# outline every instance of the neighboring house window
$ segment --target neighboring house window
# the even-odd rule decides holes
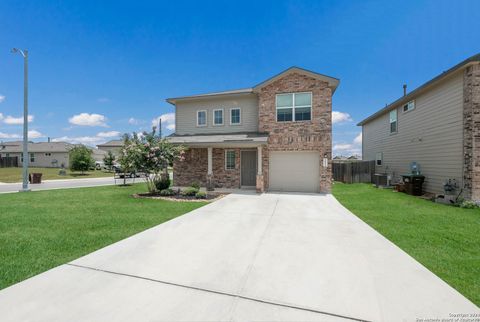
[[[241,112],[240,108],[232,108],[230,111],[230,124],[235,125],[237,125],[241,123]]]
[[[397,110],[395,109],[390,112],[390,119],[389,117],[390,123],[390,133],[396,133],[397,131]]]
[[[231,170],[235,169],[235,161],[236,155],[234,150],[227,150],[225,156],[225,169],[227,170]]]
[[[306,121],[311,120],[312,93],[290,93],[286,94],[276,94],[276,100],[277,122],[296,121]]]
[[[6,153],[5,156],[6,157],[8,158],[10,155],[9,153]]]
[[[206,126],[207,124],[207,111],[205,110],[200,110],[202,111],[197,111],[197,126]]]
[[[406,112],[410,111],[414,109],[415,109],[415,101],[413,100],[409,102],[403,106],[403,111]]]
[[[376,165],[378,166],[382,166],[383,157],[383,153],[380,152],[376,154]]]
[[[213,110],[213,124],[216,125],[223,125],[223,109],[216,109],[218,110]]]
[[[35,154],[34,153],[30,153],[30,162],[35,162]]]

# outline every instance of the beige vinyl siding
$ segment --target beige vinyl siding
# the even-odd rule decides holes
[[[193,134],[225,133],[244,132],[254,132],[258,131],[258,100],[256,94],[247,94],[243,95],[233,95],[204,99],[191,100],[183,102],[177,102],[176,107],[176,134],[180,135]],[[230,108],[241,108],[241,123],[238,125],[230,125]],[[223,109],[224,116],[223,125],[213,125],[213,110]],[[207,110],[207,126],[197,126],[197,110]]]
[[[401,174],[410,173],[410,162],[415,161],[420,165],[421,173],[426,176],[424,189],[428,192],[440,194],[444,193],[443,184],[446,179],[456,179],[458,184],[462,186],[463,166],[463,73],[459,72],[427,91],[415,97],[415,109],[408,112],[403,112],[403,105],[397,107],[398,119],[398,133],[390,134],[389,114],[388,112],[369,122],[363,126],[363,160],[375,160],[376,153],[383,152],[383,161],[382,166],[377,166],[376,171],[380,173],[387,173],[393,176],[394,182],[399,179]]]
[[[60,168],[62,164],[68,168],[69,164],[69,156],[67,152],[51,152],[51,155],[45,155],[46,152],[29,152],[34,154],[35,158],[35,162],[31,162],[29,157],[29,166],[34,167],[43,167],[47,168],[56,167]],[[9,157],[18,157],[19,165],[20,167],[24,164],[21,162],[22,152],[9,152]],[[51,163],[55,160],[59,161],[56,163]],[[4,152],[0,154],[4,155]]]

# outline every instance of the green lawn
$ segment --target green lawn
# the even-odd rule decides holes
[[[189,202],[175,202],[159,200],[134,199],[131,195],[136,192],[145,192],[146,188],[144,184],[125,187],[115,186],[44,191],[26,193],[0,194],[0,289],[67,262],[122,239],[176,217],[204,205],[206,203]]]
[[[377,189],[368,184],[348,184],[334,183],[333,194],[344,206],[391,241],[401,248],[476,304],[480,306],[480,209],[463,209],[435,203],[401,193],[397,193],[386,189]]]
[[[72,172],[68,169],[66,170],[67,174],[66,176],[62,176],[58,174],[60,169],[58,168],[41,168],[29,167],[29,173],[42,173],[42,180],[61,179],[87,178],[106,177],[114,177],[112,172],[101,171],[95,170],[86,172],[83,174],[79,172]],[[22,168],[0,168],[0,182],[9,183],[22,182]]]

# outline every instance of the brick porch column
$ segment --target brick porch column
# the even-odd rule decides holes
[[[208,166],[207,169],[206,188],[208,191],[212,191],[214,190],[213,173],[213,167],[212,162],[213,149],[212,147],[208,147],[207,150],[208,154],[207,161]]]
[[[258,146],[257,149],[257,167],[256,186],[256,191],[259,193],[263,193],[264,191],[264,178],[262,168],[262,146]]]

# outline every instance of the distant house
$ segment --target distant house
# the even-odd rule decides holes
[[[413,161],[420,165],[420,170],[426,177],[424,188],[426,192],[444,194],[444,183],[449,179],[456,181],[458,186],[456,193],[462,192],[464,197],[480,201],[480,145],[479,141],[480,133],[480,53],[456,65],[380,110],[359,123],[362,127],[363,139],[362,147],[364,160],[376,160],[376,172],[390,174],[395,182],[403,174],[410,173],[410,166]]]
[[[34,167],[58,168],[63,167],[68,168],[69,164],[69,150],[75,146],[75,144],[65,142],[37,142],[39,143],[29,142],[28,146],[29,156],[29,166]],[[0,142],[0,157],[18,157],[19,162],[19,166],[23,166],[23,141],[12,141],[8,142]],[[95,161],[101,161],[106,153],[104,151],[96,149],[92,149],[92,156]]]
[[[75,145],[64,142],[41,142],[39,143],[29,142],[28,146],[29,156],[29,166],[34,167],[62,167],[60,166],[68,167],[69,161],[69,149]],[[0,143],[0,155],[3,157],[18,157],[19,165],[23,165],[23,142],[19,141],[13,142],[4,142]]]
[[[123,144],[123,141],[121,140],[112,140],[108,142],[105,142],[107,143],[97,145],[97,147],[98,149],[106,152],[110,151],[117,157],[119,156],[120,150]]]

